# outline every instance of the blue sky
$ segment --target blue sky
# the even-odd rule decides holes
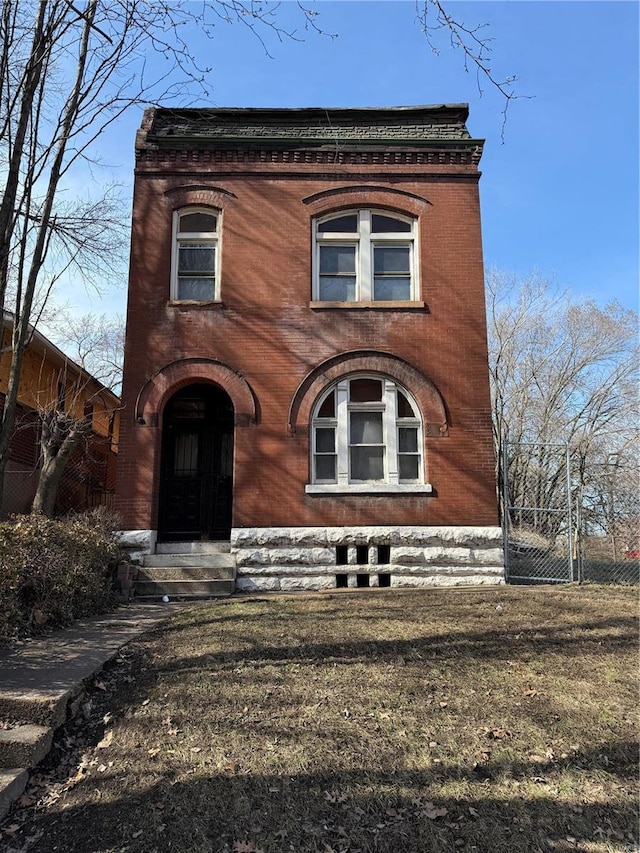
[[[489,23],[486,33],[493,37],[492,67],[497,77],[518,76],[515,87],[524,97],[511,103],[503,143],[501,137],[503,100],[487,85],[481,98],[474,73],[465,73],[461,52],[450,49],[445,33],[436,40],[440,55],[433,54],[415,21],[415,5],[411,0],[343,2],[315,2],[319,26],[337,38],[306,33],[302,42],[266,37],[271,58],[245,27],[219,23],[212,42],[192,33],[192,48],[212,66],[210,106],[375,106],[469,102],[471,135],[486,139],[481,187],[485,265],[526,274],[535,270],[572,290],[578,298],[592,298],[602,305],[614,298],[631,309],[638,306],[638,51],[639,5],[635,2],[542,2],[448,2],[448,9],[467,24]],[[134,137],[141,113],[132,113],[101,143],[103,158],[117,167],[117,179],[131,181]],[[302,21],[295,3],[285,1],[278,10],[279,21],[294,26]],[[124,311],[125,289],[94,305],[93,310]]]

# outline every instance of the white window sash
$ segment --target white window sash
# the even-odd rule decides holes
[[[180,231],[180,224],[181,216],[200,211],[212,213],[212,209],[204,208],[186,208],[173,212],[171,256],[170,289],[170,300],[175,301],[181,301],[179,295],[179,250],[181,246],[187,246],[192,242],[206,243],[214,249],[214,268],[211,275],[214,281],[214,294],[213,301],[220,301],[221,241],[220,237],[221,231],[221,212],[216,210],[217,224],[217,232],[192,232]]]
[[[312,483],[306,490],[311,493],[332,492],[364,492],[388,490],[392,492],[431,492],[431,486],[424,481],[424,454],[422,424],[420,418],[398,418],[397,391],[402,390],[417,411],[416,403],[407,391],[390,378],[374,377],[383,382],[382,400],[369,402],[349,402],[349,381],[359,378],[375,378],[363,376],[351,376],[335,384],[335,418],[312,418],[311,460]],[[351,476],[351,447],[376,446],[382,446],[384,475],[382,480],[357,480]],[[333,484],[315,478],[316,440],[316,430],[323,427],[335,428],[336,479]],[[351,444],[351,414],[357,412],[382,413],[382,444]],[[417,452],[409,454],[418,458],[418,479],[401,481],[400,476],[399,430],[402,426],[416,430]],[[316,409],[320,407],[327,395],[323,395]]]
[[[331,245],[356,246],[355,267],[356,285],[355,292],[355,302],[374,302],[374,248],[379,245],[391,245],[409,248],[409,280],[410,290],[408,299],[399,301],[415,301],[419,299],[420,293],[416,245],[417,241],[417,220],[388,211],[374,209],[358,209],[358,233],[319,232],[318,228],[323,219],[313,221],[313,232],[314,244],[312,278],[312,291],[314,300],[321,301],[320,294],[320,246]],[[379,212],[396,217],[411,224],[411,230],[406,232],[382,232],[373,234],[371,230],[372,215]]]

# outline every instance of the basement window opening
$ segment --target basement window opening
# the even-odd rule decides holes
[[[390,573],[378,573],[378,583],[379,587],[391,587],[391,577]]]
[[[348,565],[348,546],[336,546],[336,565]]]
[[[369,574],[360,573],[356,575],[357,581],[357,587],[362,588],[369,587],[370,583]]]
[[[348,588],[348,575],[345,573],[335,574],[336,584],[336,588]]]
[[[390,563],[390,545],[377,545],[377,563],[380,565],[385,565]]]
[[[368,555],[368,545],[356,546],[356,561],[358,565],[368,565],[369,560]]]

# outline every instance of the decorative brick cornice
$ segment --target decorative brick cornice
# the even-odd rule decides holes
[[[199,148],[179,149],[164,149],[144,148],[136,151],[136,161],[139,166],[174,167],[214,164],[218,166],[225,164],[282,164],[396,166],[478,166],[482,155],[482,145],[474,140],[472,144],[412,150],[368,150],[362,147],[355,150],[344,150],[332,148],[284,150],[262,149],[203,149]]]

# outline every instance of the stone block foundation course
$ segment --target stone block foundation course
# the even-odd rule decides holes
[[[233,529],[231,537],[231,552],[236,561],[236,590],[241,591],[282,591],[330,589],[339,586],[353,587],[364,586],[410,587],[497,584],[504,582],[502,532],[499,527],[424,527],[373,526],[369,527],[286,527]]]

